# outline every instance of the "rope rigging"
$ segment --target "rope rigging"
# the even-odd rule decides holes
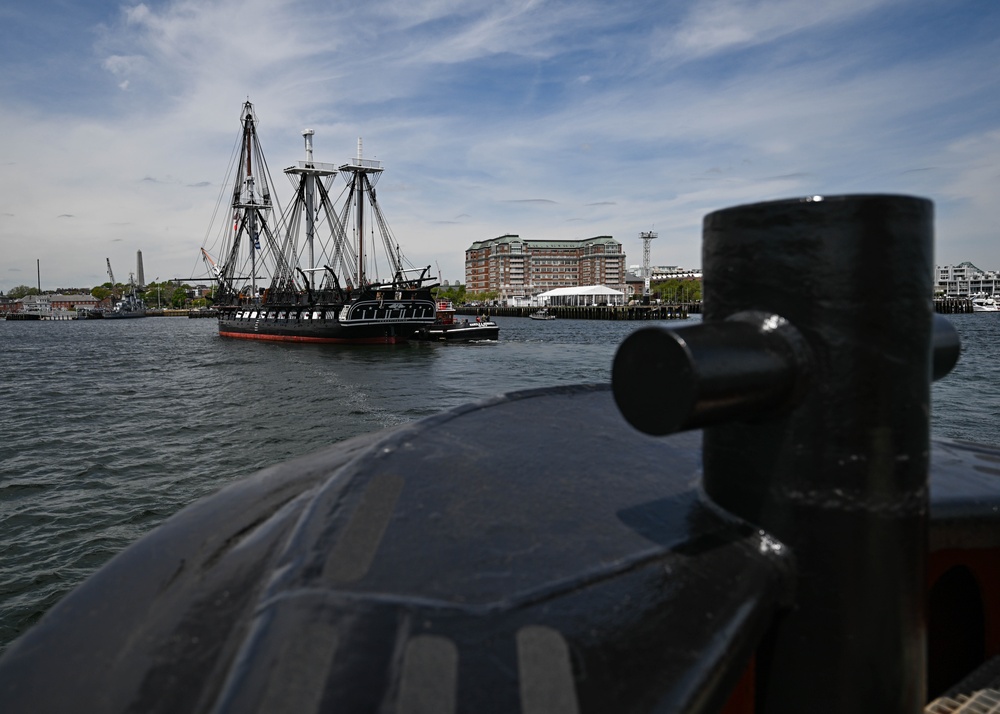
[[[234,302],[251,299],[259,302],[265,290],[270,299],[307,292],[310,301],[370,284],[403,281],[404,260],[396,240],[379,205],[375,189],[382,168],[350,163],[336,171],[333,164],[317,164],[311,160],[311,143],[307,143],[307,161],[284,170],[293,187],[292,199],[284,211],[278,200],[256,130],[256,115],[248,101],[241,116],[244,130],[234,146],[227,166],[231,181],[221,188],[211,224],[222,226],[209,247],[210,230],[205,235],[202,260],[209,261],[207,245],[220,259],[207,268],[219,280],[219,300]],[[330,195],[338,172],[346,179],[338,196]],[[230,199],[228,216],[219,208],[228,190]],[[380,266],[391,271],[389,275],[380,275]]]

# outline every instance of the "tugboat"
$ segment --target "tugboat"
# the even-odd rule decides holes
[[[357,157],[338,167],[312,160],[312,129],[303,130],[306,159],[284,170],[296,186],[294,201],[283,215],[276,201],[256,130],[257,119],[251,102],[243,104],[241,150],[232,192],[231,221],[223,229],[223,251],[220,261],[214,261],[203,247],[202,253],[219,286],[215,303],[221,337],[279,341],[358,344],[392,344],[406,341],[420,328],[435,322],[430,267],[405,269],[403,258],[389,230],[376,199],[374,186],[383,170],[380,162],[363,158],[360,138]],[[379,232],[389,277],[377,278],[367,250],[366,232]],[[329,191],[338,172],[347,178],[340,210],[335,210]]]
[[[473,323],[466,319],[459,321],[455,319],[455,310],[450,300],[439,300],[436,307],[437,318],[433,324],[420,328],[413,336],[413,340],[429,341],[465,342],[478,341],[497,341],[499,336],[499,326],[486,315],[478,315]]]

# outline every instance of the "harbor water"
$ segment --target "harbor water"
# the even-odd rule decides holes
[[[109,321],[0,322],[0,627],[0,650],[36,621],[50,606],[120,550],[183,507],[259,469],[357,435],[384,429],[504,392],[555,385],[609,381],[615,348],[626,335],[651,323],[568,320],[539,321],[499,316],[500,342],[476,344],[412,344],[389,347],[339,347],[261,343],[218,338],[215,320],[167,318]],[[961,335],[964,350],[955,371],[932,388],[932,435],[997,445],[1000,420],[1000,312],[948,316]],[[674,328],[691,320],[659,323]]]

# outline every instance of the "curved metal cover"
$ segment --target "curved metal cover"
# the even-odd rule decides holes
[[[780,543],[711,506],[699,489],[700,435],[697,431],[660,440],[637,433],[617,414],[607,385],[521,392],[465,407],[267,469],[181,512],[114,559],[56,607],[0,659],[0,694],[6,711],[519,711],[698,711],[721,704],[790,588],[790,559]]]

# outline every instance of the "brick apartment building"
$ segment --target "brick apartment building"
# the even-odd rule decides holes
[[[509,234],[492,239],[474,242],[466,251],[465,260],[466,289],[468,293],[497,292],[500,300],[519,297],[530,297],[554,288],[596,285],[604,285],[621,291],[625,291],[625,256],[620,243],[608,235],[573,241],[523,239],[519,236]]]

